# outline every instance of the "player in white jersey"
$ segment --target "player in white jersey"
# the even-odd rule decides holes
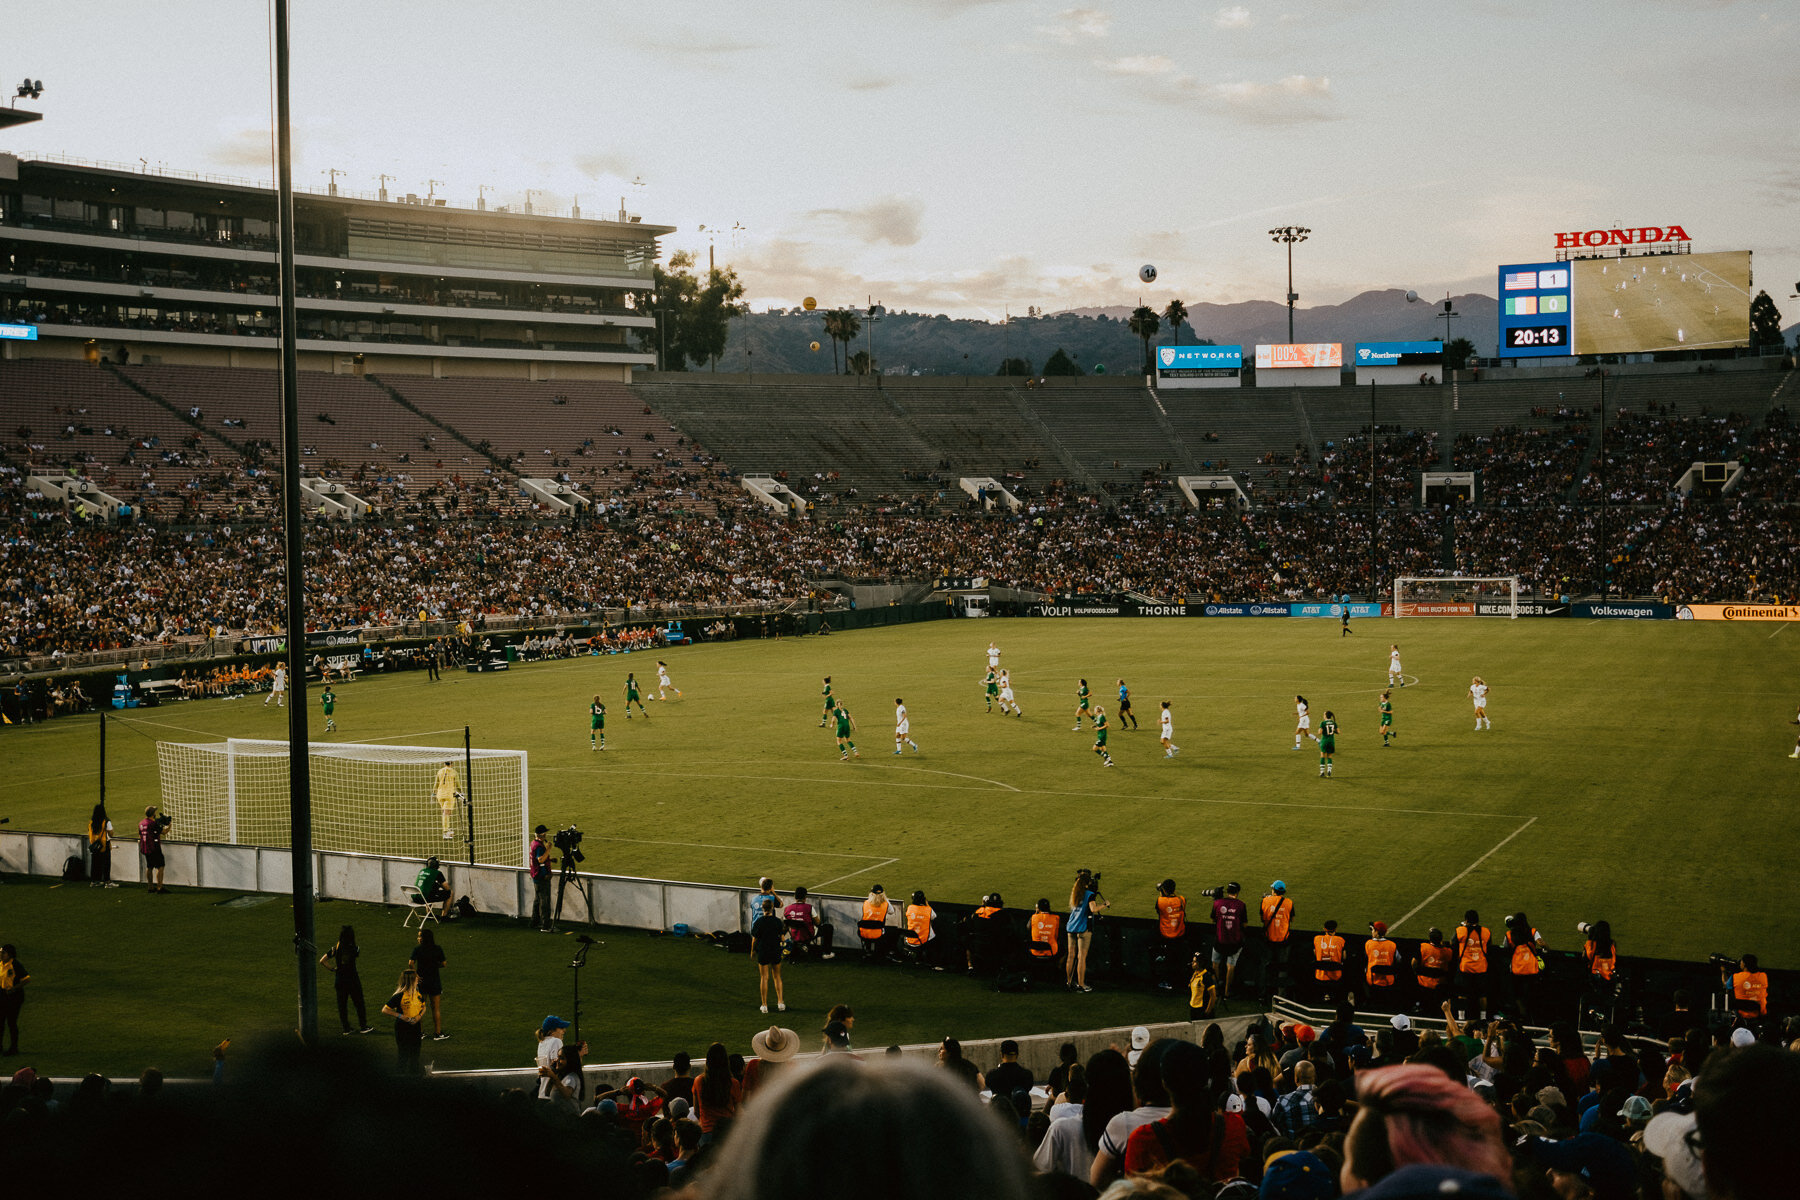
[[[1160,724],[1160,740],[1165,752],[1165,758],[1172,758],[1180,751],[1180,747],[1174,744],[1172,740],[1172,717],[1169,700],[1161,701]]]
[[[1294,750],[1300,750],[1302,739],[1310,737],[1310,719],[1308,703],[1303,695],[1295,695],[1297,717]]]
[[[1469,691],[1473,703],[1476,731],[1485,728],[1491,730],[1491,723],[1486,712],[1486,701],[1489,689],[1480,676],[1474,676]]]
[[[666,691],[673,690],[678,698],[683,695],[682,691],[671,683],[667,663],[659,659],[657,664],[658,672],[658,701],[667,701]]]
[[[278,707],[285,707],[285,696],[287,688],[287,676],[285,666],[277,664],[273,671],[270,692],[265,698],[264,704],[265,708],[272,699]]]
[[[919,746],[909,738],[910,723],[908,711],[901,698],[896,698],[895,733],[895,756],[902,755],[902,744],[910,746],[915,753],[919,753]]]
[[[987,652],[987,663],[990,670],[998,670],[999,666],[1001,652],[995,643],[990,642]]]
[[[1798,734],[1795,747],[1788,757],[1796,759],[1800,759],[1800,736]],[[1790,723],[1795,725],[1800,726],[1800,713],[1797,713],[1796,718]]]
[[[999,697],[1002,714],[1010,712],[1017,717],[1022,717],[1022,711],[1014,698],[1014,694],[1010,682],[1009,671],[1001,670],[999,679],[1000,687]]]
[[[1390,687],[1397,686],[1404,687],[1404,676],[1402,671],[1400,651],[1397,644],[1391,644],[1390,651],[1390,660],[1388,670],[1388,682]]]

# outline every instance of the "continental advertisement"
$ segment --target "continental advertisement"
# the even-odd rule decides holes
[[[1743,622],[1777,622],[1800,621],[1800,604],[1687,604],[1677,607],[1674,615],[1677,619]]]

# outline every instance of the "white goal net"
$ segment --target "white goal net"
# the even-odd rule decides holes
[[[1432,577],[1400,577],[1395,580],[1393,613],[1396,618],[1434,616],[1491,616],[1515,618],[1519,615],[1519,576],[1493,577],[1436,576]]]
[[[525,860],[529,814],[527,756],[523,751],[474,749],[466,760],[463,748],[332,743],[309,746],[313,841],[315,849],[422,858],[432,856],[465,861],[471,824],[476,863],[516,866]],[[163,811],[174,820],[168,835],[174,840],[282,847],[290,845],[289,747],[286,741],[237,739],[197,744],[157,743]],[[447,765],[454,773],[454,801],[447,814],[436,798],[438,775]]]

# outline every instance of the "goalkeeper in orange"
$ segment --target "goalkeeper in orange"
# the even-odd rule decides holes
[[[436,775],[434,787],[434,797],[440,808],[443,840],[452,840],[452,821],[456,804],[462,795],[459,785],[459,776],[452,761],[447,759]]]

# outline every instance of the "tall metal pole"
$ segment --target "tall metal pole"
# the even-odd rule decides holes
[[[1606,468],[1606,404],[1604,367],[1600,365],[1598,369],[1600,398],[1600,422],[1596,463],[1602,498],[1599,527],[1600,577],[1600,593],[1603,600],[1610,597],[1608,534],[1610,501]]]
[[[1376,591],[1377,491],[1376,458],[1376,383],[1371,379],[1370,386],[1370,451],[1369,462],[1370,484],[1369,581],[1369,589],[1372,599],[1378,595]]]
[[[1294,312],[1296,296],[1293,289],[1292,255],[1294,242],[1291,238],[1287,243],[1287,305],[1289,309],[1288,324],[1289,343],[1292,344],[1294,339]]]
[[[317,1046],[318,1030],[312,830],[305,675],[304,516],[300,487],[300,454],[297,397],[297,338],[294,209],[291,170],[291,117],[289,95],[288,1],[275,0],[274,32],[277,111],[277,212],[280,291],[283,521],[286,556],[286,667],[290,683],[289,744],[291,854],[295,949],[299,989],[299,1037],[308,1047]]]
[[[475,867],[475,835],[473,819],[474,796],[473,791],[472,757],[470,727],[465,725],[464,733],[465,737],[464,802],[466,818],[466,838],[468,863],[470,867]]]

